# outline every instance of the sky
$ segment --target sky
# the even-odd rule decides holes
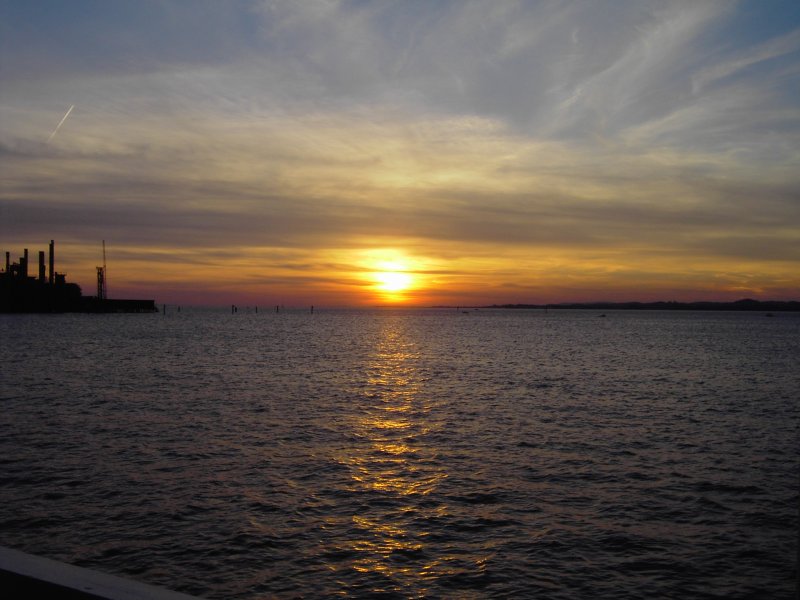
[[[0,248],[16,261],[25,247],[35,254],[56,239],[57,269],[92,295],[105,240],[109,297],[155,298],[158,303],[315,306],[434,305],[672,300],[800,299],[800,1],[638,0],[547,1],[463,0],[159,0],[0,0]]]

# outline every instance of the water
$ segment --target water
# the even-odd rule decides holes
[[[597,311],[336,311],[261,313],[187,311],[163,315],[0,315],[0,544],[209,598],[385,597],[390,598],[792,598],[797,556],[800,315],[780,313],[770,319],[759,313],[613,312],[600,319]]]

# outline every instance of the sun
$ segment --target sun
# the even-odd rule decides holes
[[[371,276],[375,290],[387,301],[398,302],[405,300],[405,294],[416,286],[414,272],[406,260],[396,259],[374,261]]]
[[[400,271],[382,271],[374,274],[378,289],[387,292],[401,292],[406,290],[411,287],[413,280],[412,276],[408,273]]]
[[[372,248],[360,251],[357,260],[358,270],[364,291],[368,291],[371,301],[376,301],[380,304],[404,304],[418,299],[422,289],[426,283],[426,269],[419,257],[410,255],[401,249],[391,248]]]

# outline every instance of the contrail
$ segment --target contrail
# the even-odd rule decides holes
[[[56,134],[67,118],[74,108],[74,104],[70,106],[70,107],[64,116],[54,130],[50,135],[46,143],[50,143],[50,142]]]

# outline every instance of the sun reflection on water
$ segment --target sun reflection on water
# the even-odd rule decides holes
[[[426,550],[430,533],[424,525],[445,509],[440,503],[423,501],[447,475],[428,439],[436,426],[431,423],[430,407],[423,398],[424,379],[419,369],[420,353],[400,320],[387,319],[376,342],[374,354],[367,365],[363,389],[364,409],[352,425],[354,438],[358,441],[338,458],[349,468],[351,481],[349,491],[363,497],[363,511],[351,516],[349,539],[338,549],[350,554],[349,568],[376,582],[373,591],[390,590],[412,597],[425,594],[425,579],[437,570],[438,561]]]

